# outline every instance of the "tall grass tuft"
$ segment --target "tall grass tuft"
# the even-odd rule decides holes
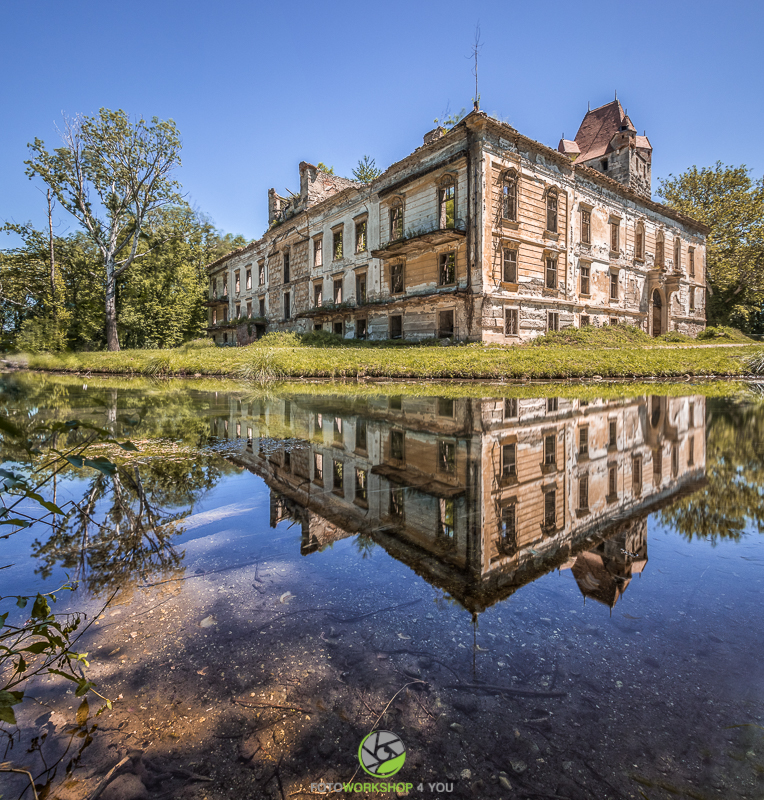
[[[249,382],[257,384],[262,387],[275,381],[283,380],[286,376],[278,365],[276,349],[270,347],[252,347],[247,354],[245,363],[240,366],[237,371],[237,377]]]

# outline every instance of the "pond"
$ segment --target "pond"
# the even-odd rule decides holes
[[[41,798],[89,798],[111,767],[130,756],[100,797],[287,798],[330,793],[338,797],[760,798],[764,779],[763,664],[760,641],[764,569],[764,408],[755,387],[716,384],[459,386],[289,384],[259,388],[229,382],[104,379],[14,374],[2,376],[3,411],[21,426],[71,418],[94,423],[135,444],[138,452],[104,450],[119,465],[114,475],[70,466],[43,487],[67,513],[54,527],[35,525],[2,542],[1,595],[48,591],[72,579],[79,588],[58,598],[60,609],[86,609],[94,622],[78,644],[89,656],[88,674],[114,709],[74,721],[80,700],[58,677],[37,679],[2,758],[33,772]],[[371,792],[374,776],[359,763],[359,744],[373,730],[391,731],[405,745],[405,760],[387,792]],[[2,797],[31,796],[25,775],[0,774]],[[31,468],[6,441],[3,458],[18,470]]]

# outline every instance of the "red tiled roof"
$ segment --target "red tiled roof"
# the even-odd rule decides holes
[[[652,147],[647,136],[642,136],[636,135],[636,147],[644,149],[652,150]]]
[[[558,147],[558,151],[567,155],[580,154],[580,149],[577,143],[574,141],[563,139],[561,139]]]
[[[579,162],[586,161],[606,154],[610,149],[610,141],[618,131],[624,116],[624,111],[619,101],[615,100],[607,104],[587,112],[576,135],[575,140],[581,151],[581,156],[576,160]]]

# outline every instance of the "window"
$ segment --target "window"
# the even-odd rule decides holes
[[[611,419],[609,422],[609,435],[608,448],[617,448],[617,420]]]
[[[362,220],[364,221],[357,222],[355,228],[355,253],[361,253],[367,251],[367,220]]]
[[[323,281],[314,284],[314,307],[320,307],[323,301],[322,297],[323,287]]]
[[[544,437],[544,466],[552,466],[556,464],[556,434],[551,434]]]
[[[368,499],[367,482],[368,475],[366,470],[355,468],[355,502],[363,504],[366,504]]]
[[[516,457],[517,453],[516,448],[516,443],[506,444],[502,446],[502,477],[506,479],[509,478],[513,478],[517,476],[517,468]]]
[[[235,293],[238,295],[240,292],[240,275],[239,271],[235,271]]]
[[[403,237],[404,224],[403,203],[401,199],[397,198],[392,202],[389,213],[390,229],[390,240],[397,240]]]
[[[614,253],[618,253],[620,249],[620,221],[616,220],[612,220],[610,223],[610,250]]]
[[[632,488],[634,496],[637,497],[641,496],[642,490],[642,456],[637,456],[633,458],[632,469]]]
[[[550,190],[547,192],[546,207],[546,228],[548,232],[557,233],[558,229],[558,195],[556,190]]]
[[[608,471],[608,497],[612,499],[617,497],[617,465],[610,465]]]
[[[228,320],[228,313],[229,311],[228,306],[224,306],[223,309],[223,322],[227,322]],[[227,341],[226,337],[225,341]],[[227,337],[227,333],[226,336]]]
[[[659,445],[655,450],[653,454],[653,467],[654,483],[658,486],[660,485],[662,478],[663,465],[662,464],[662,449]]]
[[[333,301],[335,305],[342,304],[342,278],[338,279],[335,279],[333,283]]]
[[[688,462],[688,466],[694,466],[694,450],[695,440],[694,436],[689,437]]]
[[[662,233],[658,233],[656,241],[655,263],[656,267],[663,268],[665,259],[665,245],[663,235]]]
[[[404,496],[404,489],[400,487],[390,487],[390,516],[403,521],[405,515]]]
[[[440,254],[439,259],[439,286],[450,285],[455,283],[456,255],[454,252]]]
[[[344,492],[343,481],[344,465],[341,460],[333,459],[332,479],[333,481],[332,491],[337,494],[342,495]]]
[[[695,277],[695,253],[693,248],[688,249],[689,273],[689,277]]]
[[[313,243],[314,265],[315,268],[320,268],[323,264],[323,259],[322,248],[323,238],[316,238]]]
[[[455,446],[454,442],[440,441],[438,443],[438,470],[445,472],[454,472],[455,468]]]
[[[579,477],[578,510],[588,510],[589,506],[589,488],[588,475],[583,475]]]
[[[453,499],[439,499],[439,520],[438,531],[440,538],[446,541],[446,543],[453,543],[455,539],[455,524],[454,503]]]
[[[228,296],[228,278],[227,274],[223,276],[223,296],[226,297]]]
[[[617,326],[619,323],[619,319],[616,317],[610,317],[609,320],[609,325],[612,326]]]
[[[395,315],[389,317],[389,323],[390,339],[402,339],[402,315]]]
[[[453,176],[446,176],[441,183],[441,186],[438,192],[439,202],[439,228],[444,229],[455,228],[455,184]]]
[[[584,244],[591,244],[591,211],[583,208],[581,211],[581,242]]]
[[[217,310],[213,309],[212,314],[212,321],[213,325],[217,323]]]
[[[519,333],[519,309],[505,309],[505,336],[517,336]]]
[[[671,469],[672,477],[675,478],[677,477],[679,469],[679,453],[677,445],[673,443],[671,450]]]
[[[556,489],[551,489],[546,492],[544,496],[544,528],[554,528],[556,524]]]
[[[447,310],[438,312],[438,338],[453,338],[454,334],[454,310]]]
[[[238,302],[235,307],[235,318],[240,318],[241,314],[241,306]]]
[[[437,407],[437,416],[453,418],[454,414],[454,400],[450,398],[438,398]]]
[[[290,292],[284,292],[284,319],[288,321],[291,317],[291,299]]]
[[[499,525],[499,545],[502,552],[506,555],[511,555],[515,553],[517,548],[516,535],[516,503],[513,502],[501,508],[501,513]]]
[[[554,331],[559,331],[559,312],[548,312],[547,317],[547,332]]]
[[[287,250],[283,254],[283,283],[290,283],[290,254]]]
[[[339,260],[343,258],[343,228],[339,228],[333,231],[333,260]]]
[[[674,252],[673,267],[675,271],[681,271],[681,241],[679,238],[675,238],[674,245]]]
[[[320,413],[316,413],[314,420],[316,430],[321,431],[323,424],[323,415]],[[262,415],[263,419],[264,421],[264,415]]]
[[[618,300],[618,272],[611,272],[609,280],[610,284],[610,290],[609,292],[610,300]]]
[[[590,279],[591,269],[590,265],[580,264],[580,293],[586,295],[590,295]]]
[[[518,402],[517,398],[506,398],[504,402],[504,419],[510,419],[518,417]]]
[[[695,290],[691,287],[689,290],[689,311],[694,313],[695,309]]]
[[[246,272],[246,289],[251,291],[252,287],[252,272],[249,268]]]
[[[546,288],[555,290],[558,288],[557,281],[557,259],[554,257],[546,257],[546,279],[545,286]]]
[[[333,323],[333,333],[339,336],[344,337],[344,321],[338,321]]]
[[[554,397],[555,398],[547,398],[547,413],[558,412],[558,398]]]
[[[355,331],[355,335],[356,339],[365,340],[367,337],[367,321],[364,317],[356,320]]]
[[[253,307],[251,301],[247,301],[246,308],[247,317],[251,318],[252,316],[252,311]]]
[[[644,260],[645,242],[645,237],[644,224],[640,222],[636,225],[635,240],[635,257],[639,260]]]
[[[367,421],[364,419],[357,419],[355,430],[355,434],[356,450],[361,450],[365,451],[367,448]]]
[[[517,193],[518,181],[517,174],[514,170],[510,170],[504,174],[502,185],[502,218],[511,221],[517,221]]]
[[[394,430],[390,432],[390,456],[392,460],[403,461],[405,458],[405,435],[404,431]]]
[[[589,452],[588,435],[588,426],[582,426],[579,430],[579,456],[588,456]]]
[[[517,283],[517,250],[512,248],[503,248],[503,281],[507,283]]]
[[[367,300],[367,277],[366,273],[356,274],[356,304],[361,305],[365,304]]]
[[[334,417],[333,438],[334,444],[343,445],[343,421],[341,417]]]
[[[266,314],[265,307],[265,299],[266,298],[263,297],[259,298],[259,316],[264,318]]]
[[[314,453],[314,479],[318,482],[323,482],[323,455],[319,453]]]
[[[265,262],[261,261],[258,265],[258,286],[264,286],[266,281],[266,273]]]
[[[689,427],[695,427],[695,406],[694,402],[689,402],[688,409],[688,423]]]
[[[390,294],[399,294],[404,292],[404,264],[400,262],[392,264],[390,268]]]
[[[398,395],[396,396],[392,396],[388,398],[388,406],[390,410],[402,410],[402,396]]]
[[[580,318],[580,326],[581,328],[586,327],[591,325],[591,320],[589,315],[584,315],[582,314]]]
[[[605,159],[601,161],[601,168],[605,173],[608,169],[608,159]]]

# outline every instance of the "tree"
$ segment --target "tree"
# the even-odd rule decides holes
[[[75,217],[99,252],[102,267],[101,274],[92,271],[92,277],[104,283],[105,338],[108,350],[119,350],[116,295],[117,281],[146,250],[139,254],[139,243],[153,215],[163,207],[179,203],[178,185],[172,178],[173,169],[180,165],[180,138],[173,120],[161,121],[155,117],[149,123],[142,118],[132,123],[124,110],[113,111],[102,108],[96,117],[80,116],[66,120],[61,135],[64,146],[50,153],[39,138],[29,146],[34,156],[26,162],[28,177],[39,176],[51,190],[59,204]]]
[[[698,168],[694,166],[677,177],[671,175],[660,183],[657,193],[669,206],[708,225],[711,229],[707,239],[706,262],[706,277],[709,290],[708,308],[708,322],[712,324],[732,324],[748,330],[752,320],[764,302],[764,180],[753,181],[746,166],[733,167],[717,162],[713,168]]]
[[[334,170],[333,166],[327,166],[322,162],[318,162],[317,169],[331,175],[334,175]]]
[[[358,165],[352,172],[356,180],[365,184],[370,183],[382,174],[382,170],[376,168],[375,160],[370,158],[367,154],[359,160]]]

